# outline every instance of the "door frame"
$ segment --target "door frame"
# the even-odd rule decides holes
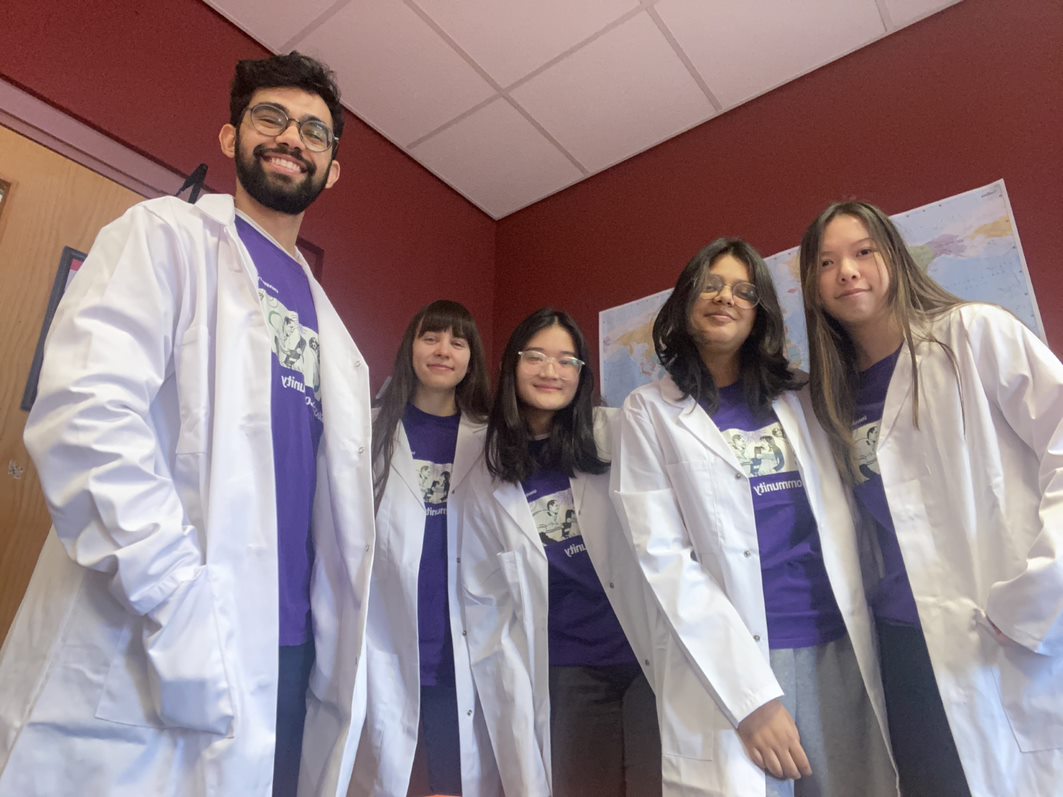
[[[184,181],[185,177],[146,157],[5,80],[0,79],[0,124],[147,198],[152,198],[175,193]]]

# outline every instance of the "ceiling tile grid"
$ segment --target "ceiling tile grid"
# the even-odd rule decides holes
[[[336,73],[345,105],[404,150],[409,144],[494,95],[496,91],[477,71],[406,4],[392,0],[352,0],[293,46],[326,62]]]
[[[500,86],[507,87],[524,78],[551,60],[593,36],[626,14],[641,7],[637,0],[488,0],[412,0],[419,7]]]
[[[410,154],[435,174],[480,207],[489,208],[492,215],[499,218],[563,187],[579,181],[586,173],[574,165],[561,150],[535,127],[506,98],[498,98],[444,130],[412,148]]]
[[[636,154],[710,117],[715,109],[651,18],[645,14],[638,14],[512,90],[510,95],[589,171],[596,172]]]
[[[274,53],[297,49],[322,59],[336,72],[345,106],[491,216],[499,219],[952,4],[960,0],[771,0],[553,0],[307,0],[297,7],[274,0],[203,0]]]
[[[726,108],[734,107],[856,49],[884,35],[885,29],[878,9],[872,0],[817,0],[815,14],[808,13],[811,4],[780,0],[761,0],[753,4],[745,0],[660,0],[655,10],[713,93]]]

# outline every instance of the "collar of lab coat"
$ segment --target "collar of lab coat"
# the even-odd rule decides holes
[[[730,445],[704,408],[692,397],[683,395],[679,388],[671,378],[667,376],[658,383],[662,398],[677,409],[679,424],[685,428],[703,445],[711,452],[729,464],[737,474],[746,475]],[[773,401],[773,409],[800,463],[807,461],[807,453],[804,448],[807,436],[797,393],[793,391],[785,391]]]
[[[474,424],[463,415],[460,420],[451,475],[450,490],[454,491],[467,475],[478,457],[483,444],[482,437],[476,434],[478,424]],[[396,427],[395,447],[392,458],[392,471],[398,474],[401,480],[419,501],[423,501],[423,496],[414,463],[411,446],[401,421]]]
[[[532,548],[545,557],[545,549],[539,536],[537,527],[521,483],[499,482],[493,493],[495,499],[509,518],[529,539],[533,543]],[[577,520],[581,514],[586,485],[586,477],[577,472],[570,480]]]

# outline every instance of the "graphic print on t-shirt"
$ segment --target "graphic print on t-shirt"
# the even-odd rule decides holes
[[[734,452],[741,466],[749,478],[763,477],[783,473],[796,473],[798,469],[796,456],[779,423],[776,421],[769,425],[753,431],[746,431],[738,428],[722,430],[722,434]],[[786,483],[772,489],[783,489],[802,485],[798,477],[795,484]]]
[[[418,474],[420,490],[429,515],[445,514],[451,478],[452,463],[436,463],[426,460],[414,459],[414,467]]]
[[[559,492],[541,496],[530,501],[529,504],[542,544],[549,545],[582,537],[576,515],[571,490],[566,489]],[[572,556],[576,551],[572,551],[567,555]]]
[[[302,375],[301,382],[293,376],[282,377],[284,387],[304,392],[307,388],[318,399],[320,388],[320,355],[318,335],[314,330],[299,323],[298,313],[289,309],[277,298],[269,294],[266,289],[260,287],[258,292],[264,315],[271,333],[271,343],[272,349],[282,367]],[[268,289],[272,287],[259,278]]]
[[[877,443],[880,429],[881,421],[877,420],[862,424],[858,420],[852,431],[859,472],[859,483],[863,483],[881,475],[877,459]]]

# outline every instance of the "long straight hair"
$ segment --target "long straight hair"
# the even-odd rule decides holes
[[[851,485],[859,482],[859,471],[852,434],[858,378],[855,347],[849,335],[839,323],[824,310],[819,294],[820,253],[826,226],[838,216],[849,216],[863,223],[884,261],[889,278],[887,309],[900,328],[912,367],[913,381],[913,421],[918,428],[919,398],[919,378],[915,351],[917,342],[928,341],[942,345],[955,366],[954,354],[930,333],[919,329],[923,324],[964,303],[937,283],[918,265],[893,221],[876,206],[859,200],[833,203],[806,230],[800,246],[800,272],[809,343],[811,392],[814,411],[828,435],[838,470]]]
[[[791,367],[784,353],[785,328],[781,309],[770,273],[763,259],[751,245],[739,238],[718,238],[699,251],[680,273],[675,288],[659,312],[653,326],[653,340],[658,359],[685,396],[690,396],[713,412],[719,407],[719,389],[702,359],[690,327],[690,317],[713,265],[728,254],[746,265],[760,297],[753,326],[739,352],[741,380],[745,397],[751,408],[764,411],[781,392],[801,386],[801,380]]]
[[[437,300],[426,306],[413,317],[406,329],[395,358],[392,377],[383,394],[380,407],[372,427],[372,444],[375,503],[379,506],[388,480],[395,442],[395,431],[416,391],[419,381],[413,368],[412,355],[414,341],[425,333],[450,331],[453,336],[465,339],[468,344],[470,355],[467,373],[455,389],[455,402],[462,415],[476,422],[483,422],[487,417],[490,401],[490,388],[483,346],[475,320],[469,311],[461,304],[450,300]]]
[[[518,483],[527,479],[540,467],[555,467],[570,477],[578,472],[602,474],[609,466],[599,456],[593,433],[593,402],[594,376],[585,339],[576,322],[564,311],[544,307],[523,320],[513,332],[503,353],[500,374],[489,418],[485,446],[486,463],[490,473],[502,481]],[[520,353],[538,332],[556,325],[563,328],[571,335],[576,347],[576,356],[586,363],[580,371],[577,389],[571,404],[555,413],[548,440],[538,460],[532,456],[529,446],[531,431],[526,418],[525,407],[518,395],[516,381]]]

